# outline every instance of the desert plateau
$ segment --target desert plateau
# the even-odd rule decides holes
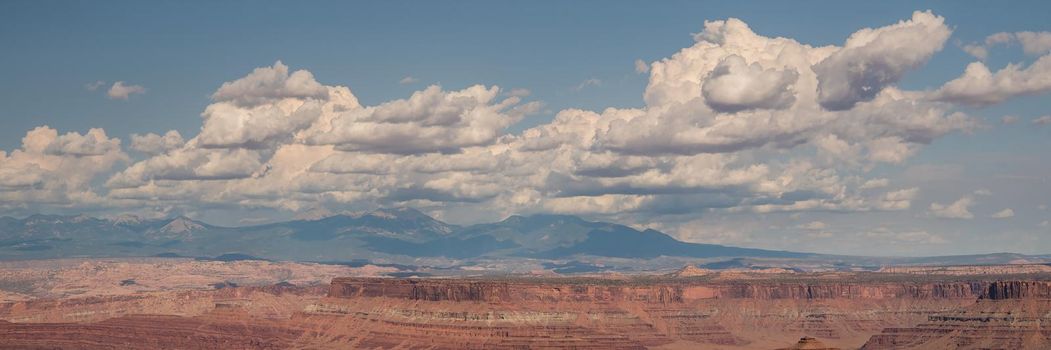
[[[245,0],[0,0],[0,350],[366,349],[371,350],[1051,350],[1051,135],[1051,0],[985,1],[810,1],[464,0],[447,1]]]
[[[904,272],[812,272],[684,269],[662,274],[593,274],[566,276],[547,274],[488,276],[390,277],[397,269],[369,265],[358,267],[256,261],[206,262],[175,258],[143,259],[71,259],[5,263],[0,280],[5,299],[0,306],[0,349],[328,349],[332,348],[385,349],[907,349],[953,348],[966,349],[1037,349],[1051,346],[1047,315],[1051,310],[1051,267],[1044,265],[1013,265],[915,269]],[[930,274],[934,270],[953,273]]]

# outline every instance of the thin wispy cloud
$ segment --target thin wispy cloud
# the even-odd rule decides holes
[[[407,76],[399,80],[399,84],[403,85],[407,85],[412,84],[419,82],[419,79],[415,78],[411,76]]]
[[[117,81],[111,86],[107,92],[107,96],[111,99],[127,100],[131,95],[138,94],[143,94],[146,92],[146,88],[140,85],[126,84],[122,81]]]
[[[587,88],[592,87],[599,87],[603,84],[602,80],[595,78],[590,78],[583,81],[573,88],[576,91],[581,91]]]

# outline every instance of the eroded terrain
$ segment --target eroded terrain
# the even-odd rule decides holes
[[[690,268],[670,274],[560,276],[556,275],[463,277],[409,279],[378,277],[392,269],[368,265],[360,267],[270,262],[205,262],[189,260],[148,259],[144,260],[74,260],[10,263],[3,269],[4,290],[10,295],[0,309],[0,348],[139,349],[174,348],[361,348],[480,349],[565,348],[588,349],[726,349],[839,348],[843,349],[954,348],[1011,349],[1048,347],[1050,331],[1044,315],[1051,311],[1051,276],[1039,265],[995,266],[867,272],[798,273],[787,270],[709,270]]]

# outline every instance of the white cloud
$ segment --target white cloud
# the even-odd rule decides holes
[[[102,200],[92,187],[92,181],[98,176],[108,171],[116,164],[127,161],[128,157],[121,149],[119,139],[108,137],[103,129],[91,129],[85,134],[73,132],[62,134],[47,126],[41,126],[29,131],[22,140],[22,148],[7,153],[0,150],[0,209],[9,210],[14,207],[31,208],[37,205],[52,205],[74,207],[91,204],[102,205]]]
[[[134,134],[131,135],[131,149],[148,154],[160,154],[183,146],[185,142],[179,131],[171,130],[162,135],[148,133],[144,135]]]
[[[1006,208],[996,213],[995,213],[990,216],[991,218],[1002,219],[1010,218],[1015,216],[1014,210],[1010,208]]]
[[[212,95],[212,99],[217,102],[231,102],[239,106],[248,107],[272,101],[291,98],[298,99],[312,99],[325,100],[328,95],[328,90],[314,79],[313,74],[305,70],[299,70],[289,74],[288,67],[278,60],[273,66],[257,68],[250,74],[237,80],[225,83]]]
[[[1023,32],[1018,32],[1014,34],[1015,38],[1022,44],[1023,50],[1026,54],[1033,55],[1043,55],[1051,53],[1051,32],[1032,32],[1027,31]]]
[[[1046,125],[1051,124],[1051,115],[1046,115],[1034,119],[1032,122],[1035,125]]]
[[[979,44],[975,44],[970,44],[962,45],[961,49],[972,56],[978,59],[983,61],[988,58],[988,48]]]
[[[931,203],[929,209],[932,215],[939,218],[962,219],[973,219],[974,215],[969,210],[970,206],[974,204],[974,199],[970,196],[963,196],[958,200],[950,204]]]
[[[131,95],[136,94],[142,94],[146,92],[146,88],[142,86],[138,85],[127,85],[122,81],[116,81],[110,88],[107,92],[107,96],[111,99],[120,99],[127,100]]]
[[[870,169],[877,163],[902,164],[926,144],[944,135],[973,128],[976,122],[946,103],[927,100],[925,92],[905,91],[893,85],[901,76],[939,48],[947,32],[940,17],[920,12],[909,21],[854,33],[844,47],[807,45],[788,38],[762,36],[737,19],[706,22],[694,43],[671,56],[648,64],[650,75],[640,108],[557,111],[553,120],[512,135],[507,128],[542,107],[539,102],[527,102],[528,90],[477,85],[455,90],[432,85],[403,98],[364,107],[348,87],[322,85],[307,70],[292,71],[280,61],[220,86],[203,112],[200,133],[185,139],[177,133],[132,135],[131,147],[148,156],[110,176],[101,197],[122,205],[136,207],[221,206],[299,211],[321,208],[340,209],[396,205],[425,206],[477,220],[517,213],[554,212],[608,216],[641,224],[671,217],[742,213],[902,211],[910,209],[919,189],[892,187],[889,178],[871,178]],[[822,97],[821,81],[843,79],[857,90],[850,95]],[[11,186],[35,187],[50,180],[26,170],[5,180]],[[113,152],[112,148],[95,148],[88,142],[71,142],[59,152],[73,159],[75,153]],[[833,99],[844,103],[832,111],[822,105]],[[901,35],[916,36],[897,45],[888,44]],[[859,72],[836,72],[859,64],[867,67]],[[874,74],[882,77],[869,82],[858,81]],[[601,83],[596,79],[580,88]]]
[[[1000,103],[1010,98],[1018,96],[1041,94],[1051,90],[1051,54],[1040,57],[1027,67],[1023,68],[1017,64],[1010,64],[993,74],[983,62],[973,62],[968,65],[961,76],[946,83],[931,94],[932,99],[978,106],[984,106]]]
[[[781,109],[789,107],[795,100],[795,94],[791,88],[798,78],[798,74],[795,70],[789,69],[780,70],[774,69],[765,69],[757,63],[748,63],[739,55],[729,55],[722,60],[709,74],[703,85],[702,92],[708,105],[714,110],[721,112],[735,112],[748,109]]]
[[[863,190],[869,189],[873,189],[887,187],[889,184],[889,180],[885,178],[878,178],[876,179],[871,179],[864,182],[859,188]]]
[[[399,84],[404,85],[413,84],[419,82],[419,79],[415,78],[411,76],[405,76],[405,77],[399,80]]]
[[[527,114],[535,113],[540,104],[519,104],[520,98],[514,96],[498,100],[499,88],[477,85],[458,91],[445,91],[436,85],[415,93],[408,99],[390,101],[377,106],[352,110],[337,114],[324,127],[317,125],[303,135],[309,144],[334,145],[340,150],[406,154],[434,152],[457,152],[466,147],[490,145],[502,134],[503,130]]]
[[[649,72],[650,68],[648,64],[644,61],[640,59],[636,59],[634,62],[634,66],[635,72],[640,74],[647,73]]]
[[[859,30],[848,38],[843,48],[836,51],[814,66],[814,70],[818,73],[820,102],[824,108],[832,110],[850,109],[858,102],[871,100],[885,87],[898,81],[906,71],[916,68],[924,63],[936,52],[941,50],[952,31],[944,24],[944,18],[933,15],[930,11],[924,12],[916,11],[910,20],[901,21],[893,25],[874,29],[870,28]]]

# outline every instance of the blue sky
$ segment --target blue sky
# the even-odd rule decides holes
[[[501,130],[510,136],[551,122],[556,113],[570,108],[601,112],[608,107],[644,109],[649,74],[635,71],[634,61],[657,62],[695,44],[692,34],[703,32],[705,21],[739,18],[761,36],[789,38],[812,47],[843,44],[853,32],[910,19],[914,11],[932,10],[952,33],[939,50],[890,85],[907,91],[932,91],[962,75],[967,64],[978,60],[960,48],[998,32],[1051,32],[1051,3],[1040,1],[1001,3],[970,1],[942,2],[709,2],[679,1],[652,3],[631,1],[527,2],[269,2],[8,1],[0,3],[0,92],[0,151],[16,151],[29,130],[45,124],[60,134],[103,128],[109,138],[119,138],[128,158],[87,180],[89,191],[107,199],[114,187],[105,185],[113,174],[151,156],[128,150],[131,135],[177,131],[188,141],[202,131],[202,112],[216,101],[211,96],[222,85],[280,60],[292,70],[308,70],[321,85],[349,87],[362,106],[373,106],[408,97],[434,83],[451,92],[479,84],[531,91],[525,101],[543,102],[543,106]],[[887,190],[918,188],[908,211],[794,210],[777,214],[698,207],[696,215],[600,211],[577,214],[661,228],[685,239],[764,247],[858,252],[862,230],[872,237],[905,236],[904,244],[885,248],[902,255],[1010,250],[1032,253],[1051,251],[1047,225],[1047,199],[1051,127],[1032,122],[1051,111],[1045,89],[989,105],[953,104],[953,110],[968,114],[978,123],[966,130],[943,133],[923,144],[904,161],[839,170],[839,177],[886,178],[892,183]],[[556,205],[502,206],[504,194],[487,197],[485,206],[505,209],[480,211],[461,201],[391,201],[393,197],[279,206],[252,202],[184,198],[167,204],[155,197],[146,203],[57,205],[52,201],[8,196],[0,215],[23,215],[32,211],[63,212],[94,210],[101,216],[144,206],[170,213],[186,213],[223,224],[293,217],[306,208],[339,211],[389,205],[410,205],[457,222],[493,221],[510,211],[551,212]],[[1018,42],[991,46],[985,64],[994,72],[1015,61],[1024,67],[1040,57],[1023,53]],[[973,219],[931,218],[931,203],[947,204],[971,195]],[[741,158],[786,164],[797,158],[766,145],[764,150],[735,155],[734,165],[743,166]],[[117,80],[146,89],[125,99],[107,99],[106,90]],[[990,212],[1008,208],[1016,212],[1010,223],[989,219]],[[825,225],[818,236],[797,228],[814,221]],[[436,181],[415,179],[394,187],[416,189]],[[938,236],[910,246],[910,233]],[[818,244],[801,237],[837,237]],[[1006,114],[1020,119],[1011,125],[1000,122]],[[96,90],[85,88],[96,81],[105,82]],[[794,154],[813,152],[793,147]],[[1008,240],[989,240],[991,234]]]

